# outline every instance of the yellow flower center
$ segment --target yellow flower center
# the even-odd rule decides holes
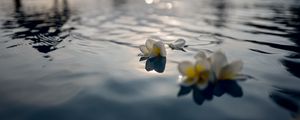
[[[209,77],[209,71],[206,71],[204,66],[197,64],[199,65],[194,66],[196,67],[191,67],[187,68],[185,72],[186,72],[186,76],[191,80],[191,79],[195,79],[198,81],[195,81],[199,84],[203,84],[206,83]]]
[[[159,47],[153,47],[152,51],[153,55],[157,56],[160,55],[160,51],[161,51]]]
[[[196,72],[194,68],[195,67],[190,67],[186,69],[186,73],[187,77],[192,78],[198,77],[197,76]]]
[[[219,79],[220,80],[232,80],[235,76],[236,74],[232,72],[228,71],[224,71],[224,72],[220,74]]]
[[[196,72],[201,72],[205,70],[205,67],[203,65],[197,64],[195,68]]]

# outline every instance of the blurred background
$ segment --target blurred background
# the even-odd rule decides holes
[[[300,119],[299,107],[300,103],[300,47],[300,0],[294,0],[155,0],[0,0],[0,120],[79,120],[83,119],[92,120],[145,119],[164,120],[168,119],[181,120],[212,119],[275,120]],[[202,50],[207,51],[223,50],[229,60],[241,59],[244,63],[243,73],[253,77],[245,81],[239,82],[232,87],[227,85],[225,94],[209,98],[201,104],[193,102],[193,96],[176,97],[180,88],[177,84],[178,74],[177,63],[184,60],[193,60],[193,55]],[[147,38],[160,40],[167,44],[179,39],[185,39],[187,44],[186,52],[173,50],[168,48],[165,68],[163,73],[145,71],[145,61],[140,61],[138,46],[144,44]]]

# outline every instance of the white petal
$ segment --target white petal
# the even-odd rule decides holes
[[[194,83],[195,85],[196,79],[191,79],[187,77],[179,76],[179,77],[178,81],[180,85],[188,87],[188,86],[192,86]]]
[[[216,75],[219,75],[220,71],[223,66],[227,64],[227,59],[224,53],[220,51],[216,51],[218,52],[213,53],[210,59],[211,60],[212,68]]]
[[[140,45],[139,48],[140,50],[143,54],[145,56],[149,55],[149,51],[146,47],[145,45]]]
[[[210,68],[210,64],[208,60],[206,59],[198,59],[196,62],[195,67],[198,72],[201,72],[205,70],[209,70]]]
[[[178,64],[178,69],[181,75],[186,76],[187,74],[187,69],[189,69],[194,68],[193,63],[192,63],[189,61],[184,61]]]
[[[162,42],[161,41],[157,42],[157,43],[160,48],[160,54],[162,57],[166,57],[167,53],[166,51],[165,44]]]
[[[147,39],[145,44],[147,49],[150,51],[153,49],[153,46],[156,41],[155,41],[151,39]]]
[[[227,65],[222,68],[219,76],[219,79],[225,80],[229,79],[233,79],[242,69],[243,65],[243,62],[240,60],[236,60],[238,61],[235,61]]]
[[[216,74],[214,74],[212,70],[209,70],[210,74],[209,75],[208,81],[211,81],[209,82],[215,83],[217,81],[217,77]]]
[[[206,52],[200,51],[193,57],[197,60],[202,59],[206,59],[207,57],[205,53]]]
[[[170,47],[173,47],[173,49],[177,49],[182,48],[185,46],[186,42],[184,39],[179,39],[175,41],[176,42],[171,43]]]
[[[249,75],[241,74],[236,74],[234,78],[232,79],[240,81],[244,81],[248,79],[252,79],[253,77]]]
[[[152,49],[151,54],[153,56],[158,56],[159,55],[163,57],[166,57],[166,50],[163,42],[159,41],[157,42],[155,42]]]

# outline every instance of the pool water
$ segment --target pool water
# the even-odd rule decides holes
[[[42,0],[0,0],[0,114],[0,120],[109,120],[126,119],[175,120],[223,119],[261,120],[275,120],[300,119],[300,0],[253,0],[249,1],[235,0]],[[186,60],[192,61],[195,54],[200,51],[212,52],[222,50],[230,61],[241,59],[244,64],[242,73],[250,77],[246,80],[219,84],[224,89],[220,94],[212,95],[210,88],[200,92],[203,98],[194,97],[198,90],[181,88],[177,82],[180,74],[177,68],[179,62]],[[140,61],[140,51],[138,46],[143,45],[148,38],[162,41],[167,44],[179,39],[186,39],[185,51],[171,49],[166,46],[167,58]]]

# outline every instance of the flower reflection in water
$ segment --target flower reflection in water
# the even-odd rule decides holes
[[[157,56],[159,57],[154,57],[147,59],[146,63],[145,68],[147,71],[151,71],[153,70],[159,73],[163,73],[165,69],[166,61],[166,57],[165,57]]]
[[[63,47],[57,45],[67,39],[70,31],[74,29],[73,27],[63,27],[68,21],[71,15],[72,11],[69,5],[69,1],[67,0],[57,1],[59,0],[54,0],[53,7],[51,10],[46,11],[47,7],[40,9],[40,7],[33,7],[32,5],[32,10],[27,8],[31,6],[24,3],[27,2],[20,0],[14,0],[14,4],[15,10],[13,15],[13,19],[8,19],[3,22],[1,28],[7,30],[6,33],[13,39],[21,39],[30,40],[29,44],[35,49],[42,53],[48,53]],[[15,44],[7,47],[7,48],[11,48],[18,47],[24,44]]]
[[[238,85],[237,81],[231,81],[227,80],[229,81],[218,81],[218,82],[214,84],[210,83],[205,89],[200,89],[194,85],[192,86],[180,86],[180,89],[178,93],[178,97],[180,97],[189,94],[191,91],[193,95],[193,99],[198,105],[202,105],[206,99],[207,100],[209,101],[213,99],[213,96],[221,97],[222,96],[226,93],[232,96],[233,97],[241,97],[243,96],[243,92],[241,87]]]
[[[45,53],[56,50],[57,49],[62,48],[65,46],[59,47],[57,47],[58,44],[63,41],[63,39],[59,37],[51,36],[47,36],[43,34],[39,34],[36,36],[37,37],[32,39],[36,41],[33,44],[33,48],[35,48],[40,52]]]

